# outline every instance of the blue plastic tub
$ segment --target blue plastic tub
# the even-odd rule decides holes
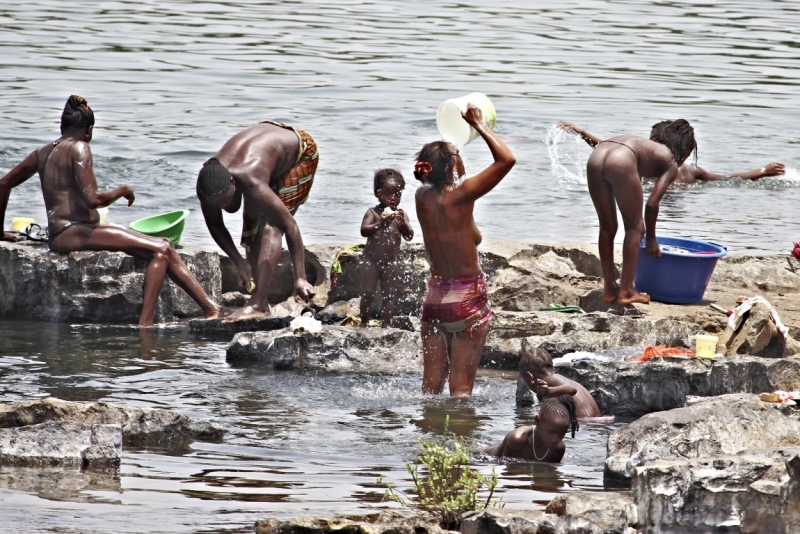
[[[685,304],[696,303],[701,301],[719,258],[727,254],[726,247],[713,243],[682,238],[656,237],[662,248],[661,258],[652,258],[646,254],[644,239],[641,244],[635,277],[635,286],[638,291],[648,293],[652,299],[660,302]],[[663,251],[663,245],[677,247],[690,251],[685,254]]]

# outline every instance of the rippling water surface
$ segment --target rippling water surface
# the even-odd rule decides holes
[[[710,239],[727,245],[732,253],[784,252],[798,236],[795,223],[800,186],[796,170],[800,6],[791,0],[623,1],[577,0],[490,3],[377,1],[227,2],[145,1],[133,2],[7,2],[0,6],[0,172],[4,172],[36,147],[57,137],[59,113],[70,92],[85,95],[96,112],[95,167],[102,188],[126,182],[136,187],[135,206],[113,205],[109,219],[120,224],[164,210],[194,209],[185,236],[186,243],[212,245],[197,209],[193,180],[202,162],[236,132],[263,119],[281,120],[309,131],[319,143],[322,159],[310,200],[296,215],[306,242],[359,241],[359,221],[372,202],[371,175],[378,167],[397,166],[409,181],[403,206],[413,215],[412,157],[422,144],[438,138],[433,114],[440,101],[476,90],[490,95],[498,110],[497,129],[519,160],[505,181],[477,205],[476,220],[487,237],[543,242],[596,240],[597,222],[586,188],[584,164],[591,150],[576,137],[552,128],[558,120],[571,120],[599,136],[648,133],[652,123],[667,118],[686,117],[697,129],[700,165],[714,171],[743,171],[781,160],[790,170],[784,178],[693,185],[670,193],[662,203],[660,233]],[[231,367],[224,360],[224,344],[191,338],[182,328],[164,329],[142,339],[135,330],[4,323],[0,326],[0,400],[14,401],[52,395],[75,400],[102,399],[169,408],[222,422],[231,430],[223,444],[195,443],[188,451],[127,450],[120,474],[112,476],[74,474],[55,483],[52,473],[0,469],[0,499],[5,527],[31,531],[46,527],[66,532],[117,531],[240,531],[264,516],[364,510],[381,497],[372,480],[380,473],[400,485],[409,483],[402,464],[414,457],[417,438],[439,433],[448,413],[454,429],[487,445],[533,415],[514,408],[514,383],[498,376],[481,377],[476,396],[465,405],[419,397],[419,377],[322,376]],[[534,506],[571,487],[603,490],[602,469],[608,425],[580,432],[561,466],[500,465],[502,499],[513,506]],[[13,191],[7,215],[45,216],[36,178]],[[462,150],[468,171],[477,172],[491,160],[485,145],[478,140]],[[476,465],[488,472],[491,463],[477,458]]]

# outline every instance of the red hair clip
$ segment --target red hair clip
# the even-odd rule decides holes
[[[415,165],[415,172],[416,172],[422,175],[426,175],[432,172],[432,166],[429,162],[425,161],[418,161]]]

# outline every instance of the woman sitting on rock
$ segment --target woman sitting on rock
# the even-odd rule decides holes
[[[440,394],[448,377],[451,397],[471,396],[480,359],[485,342],[491,313],[485,278],[479,265],[477,246],[483,239],[473,219],[474,202],[497,186],[515,164],[515,158],[507,146],[483,123],[481,110],[470,104],[463,117],[485,140],[495,160],[491,165],[473,177],[462,179],[465,173],[464,166],[457,149],[447,142],[439,141],[426,144],[417,155],[414,176],[425,184],[416,192],[416,208],[431,269],[431,273],[423,306],[421,330],[424,356],[423,393]]]
[[[126,198],[129,207],[134,201],[133,189],[125,184],[104,192],[99,190],[94,173],[92,156],[89,144],[92,139],[94,120],[93,112],[83,97],[72,95],[67,101],[61,117],[61,137],[34,151],[0,179],[0,222],[3,221],[11,189],[21,184],[38,172],[48,217],[49,246],[52,251],[66,254],[76,251],[118,251],[146,259],[150,262],[145,272],[143,304],[139,320],[139,326],[153,326],[156,306],[164,280],[167,275],[202,308],[207,319],[223,316],[223,308],[211,300],[180,257],[169,239],[151,237],[116,226],[100,225],[97,208],[106,207],[121,198]]]

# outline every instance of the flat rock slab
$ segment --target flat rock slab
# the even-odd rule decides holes
[[[761,401],[756,395],[735,394],[703,399],[686,407],[646,415],[628,425],[615,430],[609,435],[605,469],[607,475],[614,478],[630,478],[637,467],[644,466],[658,460],[673,461],[735,454],[749,450],[800,447],[800,409]]]
[[[647,525],[646,532],[693,533],[737,532],[748,533],[795,533],[800,529],[800,448],[779,451],[756,451],[705,458],[655,462],[633,469],[632,492],[637,503],[637,514],[641,525]]]
[[[288,369],[292,368],[344,372],[395,373],[420,373],[422,368],[422,347],[419,333],[392,328],[356,328],[324,325],[319,333],[304,332],[295,334],[289,329],[270,332],[237,333],[227,350],[227,361],[256,361],[265,363],[277,369]]]
[[[593,352],[614,347],[665,344],[672,346],[689,347],[692,343],[692,336],[702,332],[698,324],[662,317],[644,317],[638,318],[610,315],[605,313],[569,314],[554,312],[500,312],[495,313],[491,321],[482,360],[482,366],[513,370],[518,369],[523,341],[546,349],[555,358],[571,352],[584,351]]]
[[[688,396],[712,397],[732,393],[755,393],[800,389],[800,358],[770,359],[756,357],[734,356],[714,360],[679,358],[654,358],[646,362],[624,361],[598,362],[594,361],[554,362],[556,372],[581,384],[589,390],[603,413],[621,416],[639,416],[649,413],[683,407]],[[517,395],[521,403],[529,402],[524,395]]]
[[[120,404],[103,402],[76,402],[66,401],[55,398],[30,401],[13,404],[0,404],[0,428],[17,428],[49,422],[77,422],[87,425],[104,425],[113,424],[120,425],[125,444],[142,443],[155,443],[164,445],[183,444],[196,440],[209,441],[220,441],[224,434],[224,429],[207,421],[198,420],[166,410],[151,408],[134,407]]]
[[[49,422],[22,427],[0,429],[0,466],[45,467],[73,467],[78,468],[93,467],[119,467],[122,444],[122,427],[118,424],[89,424],[71,421]]]
[[[248,319],[232,323],[223,323],[223,319],[194,319],[188,322],[190,329],[193,333],[226,336],[231,337],[237,333],[241,332],[264,331],[269,331],[281,329],[287,326],[284,318],[272,316],[268,317]]]
[[[436,523],[431,516],[406,514],[395,512],[384,512],[365,520],[359,520],[343,517],[316,517],[292,519],[287,520],[274,518],[257,521],[255,525],[255,533],[260,534],[444,534],[452,531],[443,530]]]

